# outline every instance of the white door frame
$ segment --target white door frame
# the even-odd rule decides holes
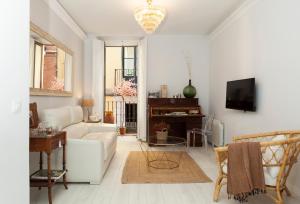
[[[137,138],[146,141],[147,137],[147,53],[148,41],[147,37],[146,37],[139,41],[138,50],[139,55],[138,62],[138,69],[137,73],[138,79],[138,99],[137,124]]]

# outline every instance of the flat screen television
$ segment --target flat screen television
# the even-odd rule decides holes
[[[231,81],[227,82],[226,103],[226,108],[247,111],[256,111],[255,98],[255,78],[248,78],[250,79],[246,79]]]

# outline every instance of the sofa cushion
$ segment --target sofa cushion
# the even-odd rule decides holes
[[[42,116],[41,119],[43,122],[46,122],[48,127],[56,127],[60,130],[70,125],[71,124],[71,120],[70,111],[67,107],[60,107],[62,108],[48,109],[43,110],[41,116]]]
[[[103,142],[104,146],[104,160],[105,160],[109,157],[110,149],[113,148],[114,144],[116,141],[117,137],[115,132],[96,132],[94,133],[90,133],[81,138],[83,139],[90,140],[99,140]]]
[[[71,119],[71,123],[74,124],[79,123],[83,121],[83,111],[81,106],[70,106],[69,109],[70,109]]]
[[[88,128],[86,124],[82,122],[80,123],[74,124],[67,127],[63,129],[63,130],[67,132],[67,136],[68,138],[77,139],[81,139],[84,135],[88,134]]]
[[[264,161],[268,163],[270,160],[273,165],[276,161],[280,161],[284,155],[284,148],[283,150],[281,146],[270,146],[270,147],[266,149],[266,150],[263,154]],[[278,167],[267,167],[266,169],[268,173],[271,177],[276,178],[280,170],[280,168]],[[281,141],[286,139],[284,135],[278,135],[274,137],[273,137],[272,141]]]
[[[116,126],[115,124],[99,123],[87,123],[87,125],[89,129],[89,133],[104,132],[116,132],[117,130]]]

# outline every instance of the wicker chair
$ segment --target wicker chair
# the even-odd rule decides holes
[[[265,175],[265,179],[271,178],[275,181],[270,180],[266,182],[267,195],[271,197],[276,204],[284,204],[283,200],[282,195],[285,190],[287,197],[291,195],[286,185],[287,179],[293,166],[297,161],[298,156],[300,151],[300,131],[280,131],[278,132],[274,132],[258,134],[238,136],[233,138],[234,142],[260,142],[263,160],[264,171]],[[216,157],[217,161],[219,175],[216,181],[214,194],[213,197],[214,201],[217,202],[219,198],[220,191],[222,186],[226,184],[227,172],[227,167],[228,147],[228,146],[215,148]],[[272,178],[269,173],[273,174]]]

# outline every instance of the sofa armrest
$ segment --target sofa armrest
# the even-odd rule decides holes
[[[104,153],[104,145],[102,141],[96,140],[72,139],[68,139],[66,148],[67,154],[66,166],[68,170],[68,175],[67,173],[68,179],[72,182],[81,182],[100,183],[103,169]]]
[[[89,133],[100,132],[116,132],[117,130],[117,128],[115,124],[99,123],[87,123],[87,125]]]

